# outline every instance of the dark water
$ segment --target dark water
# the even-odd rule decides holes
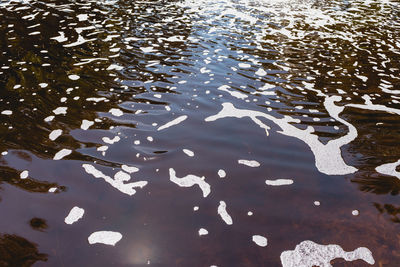
[[[0,5],[0,212],[0,266],[145,266],[282,266],[281,255],[307,240],[323,245],[336,244],[348,252],[363,247],[368,248],[376,266],[400,266],[400,119],[400,5],[398,1],[303,1],[277,0],[237,1],[230,0],[168,1],[2,1]],[[322,260],[313,263],[301,252],[304,262],[288,266],[309,266],[333,259],[332,266],[370,266],[365,260],[346,261],[328,251],[310,251],[311,256],[319,254]],[[116,231],[123,236],[115,245],[89,244],[88,236],[97,231]],[[63,221],[74,206],[84,209],[84,216],[72,225]],[[233,223],[228,225],[218,213],[224,204]],[[267,246],[260,246],[251,240],[255,234],[267,238]],[[240,164],[238,160],[247,160],[257,167]],[[207,229],[208,235],[198,235],[201,228]]]

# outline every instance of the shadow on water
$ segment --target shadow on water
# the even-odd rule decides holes
[[[21,266],[27,267],[32,265],[39,261],[47,261],[47,255],[39,252],[37,248],[37,245],[33,243],[22,237],[16,235],[2,234],[0,237],[0,266]]]

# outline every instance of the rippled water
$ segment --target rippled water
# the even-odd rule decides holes
[[[400,198],[400,2],[391,0],[357,1],[244,0],[118,1],[64,1],[0,0],[0,187],[0,266],[140,266],[307,266],[329,264],[336,266],[397,266],[400,261]]]

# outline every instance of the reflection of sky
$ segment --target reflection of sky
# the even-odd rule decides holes
[[[132,244],[128,245],[125,249],[124,256],[125,257],[124,262],[126,262],[126,264],[140,264],[157,263],[157,253],[155,245],[157,243],[151,243],[146,239],[140,239],[142,240],[137,240]]]

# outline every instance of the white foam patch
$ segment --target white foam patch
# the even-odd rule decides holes
[[[121,192],[123,193],[131,196],[135,194],[136,192],[135,188],[139,187],[142,188],[147,185],[147,181],[141,181],[129,183],[124,183],[126,180],[126,175],[122,176],[122,175],[117,173],[116,175],[116,179],[113,179],[95,168],[95,167],[89,164],[84,164],[81,166],[85,169],[86,173],[93,175],[96,178],[101,178],[103,179],[112,186],[117,189]]]
[[[65,37],[65,33],[61,31],[57,32],[61,35],[54,37],[53,37],[49,39],[53,39],[61,43],[62,42],[64,42],[68,40],[69,39]]]
[[[248,96],[245,94],[235,91],[229,90],[230,86],[227,85],[223,85],[219,87],[218,90],[226,92],[230,94],[230,95],[239,99],[246,99]]]
[[[86,98],[86,101],[90,101],[98,103],[97,102],[105,101],[108,99],[104,97],[92,97],[90,98]]]
[[[268,242],[267,243],[267,238],[263,237],[265,236],[257,235],[253,235],[252,237],[252,241],[257,244],[257,245],[262,247],[266,247]]]
[[[391,94],[396,94],[396,95],[400,94],[400,90],[392,90],[385,88],[381,88],[383,92]]]
[[[123,171],[118,171],[114,176],[114,180],[117,181],[122,182],[126,182],[130,180],[131,178],[131,176],[127,173]]]
[[[187,116],[185,115],[183,115],[161,126],[156,130],[159,131],[160,131],[170,127],[178,124],[182,122],[187,119]]]
[[[218,213],[226,224],[230,225],[234,224],[233,223],[232,217],[227,213],[226,207],[226,203],[224,201],[220,201],[217,211]]]
[[[90,244],[102,243],[101,244],[116,246],[114,245],[122,239],[122,234],[118,232],[110,231],[99,231],[91,234],[88,238],[89,245]]]
[[[63,45],[65,47],[71,47],[78,46],[82,44],[96,40],[95,38],[91,39],[87,39],[83,38],[80,34],[78,37],[78,38],[79,39],[74,42],[69,44]],[[78,75],[74,75],[72,76],[77,76]],[[72,80],[74,79],[69,78]],[[75,78],[77,77],[73,77]]]
[[[184,36],[176,35],[177,36],[173,36],[166,38],[159,38],[169,42],[182,42],[186,41],[184,39],[185,37]]]
[[[80,208],[76,206],[72,208],[67,216],[64,220],[65,223],[68,224],[72,224],[76,222],[83,217],[84,213],[85,213],[84,209]]]
[[[364,247],[357,248],[356,250],[350,252],[346,252],[338,245],[320,245],[311,241],[306,240],[302,242],[296,246],[295,250],[290,250],[282,252],[280,257],[283,267],[299,267],[322,266],[326,267],[333,266],[329,263],[333,260],[338,258],[342,258],[348,261],[363,260],[371,265],[375,263],[375,261],[370,250]]]
[[[110,113],[114,116],[119,117],[123,115],[123,111],[119,109],[115,108],[113,108],[109,110],[109,114]]]
[[[268,185],[273,186],[278,186],[289,185],[293,184],[293,180],[289,179],[278,179],[274,180],[267,180],[264,182]]]
[[[141,50],[145,53],[149,53],[154,51],[154,47],[150,46],[151,47],[140,47]]]
[[[83,130],[88,130],[93,124],[94,126],[94,122],[92,121],[87,120],[83,120],[81,126],[79,127]]]
[[[160,94],[154,94],[153,96],[159,99],[163,96]],[[167,106],[166,105],[166,107],[167,107]]]
[[[202,74],[211,72],[211,70],[209,70],[205,67],[204,67],[200,69],[200,73],[202,73]]]
[[[20,178],[22,179],[26,179],[29,175],[29,171],[25,170],[20,173]]]
[[[250,64],[246,63],[240,63],[237,65],[241,68],[249,68],[252,66]]]
[[[107,143],[108,144],[113,144],[120,141],[120,137],[118,136],[116,136],[112,139],[111,139],[108,137],[104,137],[102,138],[103,142]]]
[[[44,121],[47,122],[51,122],[55,117],[56,116],[49,116],[45,118]]]
[[[53,110],[53,113],[56,115],[64,114],[63,115],[67,114],[67,109],[69,108],[65,107],[57,107],[57,108]]]
[[[98,151],[104,152],[107,151],[109,147],[104,145],[105,146],[101,146],[97,148],[97,152]]]
[[[3,115],[12,115],[12,111],[10,110],[4,110],[0,113]]]
[[[220,169],[219,171],[218,169],[218,176],[221,178],[225,178],[226,176],[226,172],[224,170]]]
[[[364,99],[365,103],[366,104],[349,104],[345,105],[348,107],[352,107],[369,110],[381,111],[388,112],[388,113],[400,115],[400,109],[391,108],[384,105],[377,104],[373,104],[371,100],[371,97],[367,95],[363,95],[362,98]]]
[[[60,136],[61,136],[63,131],[60,129],[56,129],[58,130],[53,130],[49,135],[49,139],[53,141],[55,140]]]
[[[208,233],[208,231],[206,229],[202,228],[200,228],[198,232],[199,236],[207,235]]]
[[[304,130],[298,128],[291,124],[294,122],[300,123],[300,120],[294,119],[289,116],[285,116],[279,119],[265,113],[253,110],[239,109],[235,108],[232,103],[222,103],[223,108],[218,114],[208,117],[204,120],[209,122],[228,117],[241,118],[248,117],[255,123],[265,130],[268,136],[267,128],[268,130],[270,128],[256,117],[261,117],[270,120],[279,126],[281,129],[280,133],[284,135],[291,136],[299,139],[306,143],[310,148],[314,155],[317,169],[321,172],[330,175],[343,175],[353,173],[358,170],[354,167],[350,166],[345,163],[341,155],[341,148],[342,146],[351,142],[357,137],[357,131],[355,127],[349,123],[341,119],[338,115],[343,111],[344,107],[339,107],[334,104],[337,101],[341,100],[341,96],[327,96],[325,100],[324,104],[330,115],[337,120],[348,126],[349,132],[345,135],[337,139],[330,140],[328,143],[324,144],[320,142],[317,135],[313,134],[314,130],[311,126]]]
[[[269,90],[274,88],[276,87],[275,85],[266,83],[267,84],[263,84],[265,85],[259,88],[259,89],[263,91]]]
[[[136,172],[140,171],[139,170],[139,168],[132,166],[123,165],[121,166],[122,170],[123,170],[128,173],[130,174]]]
[[[209,184],[205,181],[205,177],[204,176],[200,177],[195,175],[190,174],[185,176],[186,177],[178,178],[176,175],[175,169],[171,168],[169,169],[170,181],[171,181],[181,187],[191,187],[195,185],[198,185],[202,191],[203,195],[204,198],[208,196],[211,192],[211,188]]]
[[[121,66],[116,64],[112,64],[105,70],[116,70],[118,71],[123,69],[124,67]]]
[[[274,91],[260,91],[262,92],[258,91],[255,91],[250,94],[254,95],[258,95],[257,94],[261,95],[265,95],[269,96],[276,95],[276,92]]]
[[[53,193],[57,191],[57,187],[53,187],[49,188],[48,192]]]
[[[80,79],[80,76],[76,75],[72,74],[74,75],[70,75],[67,77],[71,80],[76,80]]]
[[[72,152],[72,150],[68,149],[63,149],[61,150],[55,154],[56,155],[52,158],[55,160],[60,160],[65,157],[71,154]]]
[[[194,156],[194,152],[188,149],[183,149],[182,151],[187,155],[190,157],[193,157]]]
[[[247,160],[241,159],[237,161],[239,162],[237,163],[251,167],[259,167],[260,165],[260,163],[254,160]]]
[[[78,20],[80,21],[84,21],[88,20],[88,15],[86,14],[81,14],[77,15]]]
[[[258,70],[255,74],[259,76],[263,76],[267,75],[267,72],[263,69],[262,68],[258,69]]]
[[[396,177],[400,179],[400,172],[396,171],[396,169],[400,164],[400,160],[396,161],[398,162],[389,163],[378,166],[375,170],[380,173],[386,175],[388,175]]]

